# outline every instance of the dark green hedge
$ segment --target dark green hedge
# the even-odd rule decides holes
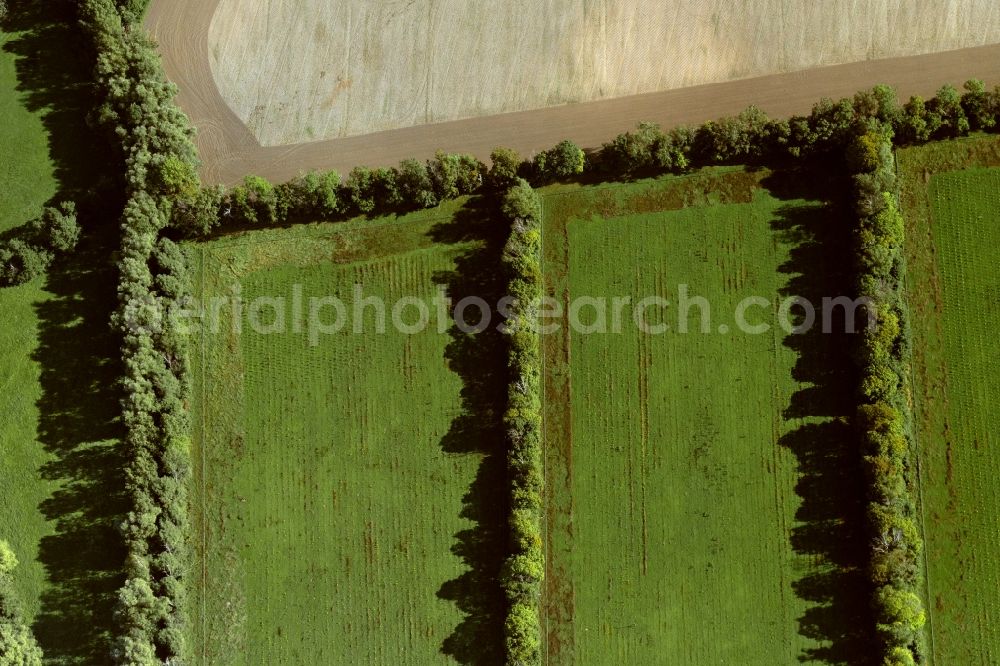
[[[859,341],[857,354],[861,373],[856,421],[869,488],[868,521],[871,550],[869,573],[874,592],[873,602],[883,661],[888,666],[899,666],[923,662],[925,613],[920,588],[923,578],[920,556],[923,545],[914,490],[917,479],[911,432],[911,417],[906,395],[910,351],[907,336],[907,312],[902,291],[906,269],[903,250],[905,232],[896,193],[896,179],[891,127],[875,121],[854,137],[848,147],[846,160],[852,177],[858,223],[854,234],[858,265],[858,292],[868,301],[869,324]]]
[[[160,236],[171,216],[174,198],[199,190],[191,128],[187,119],[173,103],[175,90],[163,73],[154,45],[145,35],[133,11],[120,12],[114,0],[83,0],[80,4],[82,24],[92,39],[97,53],[95,76],[104,100],[97,115],[110,140],[120,145],[124,159],[127,202],[123,211],[118,290],[119,304],[113,323],[122,336],[122,355],[124,364],[122,417],[126,430],[127,467],[126,478],[132,506],[121,528],[127,546],[126,581],[119,593],[116,614],[118,629],[111,657],[118,664],[178,663],[185,655],[184,579],[189,569],[187,541],[189,534],[187,488],[189,473],[189,378],[183,329],[176,306],[186,295],[188,282],[184,258],[175,244]]]
[[[406,212],[435,206],[445,201],[476,192],[483,186],[487,170],[484,164],[472,156],[441,153],[424,163],[411,159],[405,160],[396,168],[354,168],[343,181],[335,171],[306,173],[276,186],[259,176],[247,176],[241,184],[228,190],[218,186],[191,191],[179,197],[173,213],[173,226],[189,237],[202,237],[219,230],[326,220],[343,220],[359,215],[377,215]]]
[[[520,666],[540,663],[540,636],[539,601],[545,566],[541,534],[542,507],[541,398],[540,342],[535,315],[541,296],[540,237],[540,200],[527,181],[521,180],[508,190],[503,199],[501,212],[512,228],[504,249],[503,264],[508,282],[508,296],[513,300],[507,321],[509,385],[507,407],[503,419],[508,449],[508,469],[511,487],[510,552],[504,564],[501,582],[510,606],[505,625],[506,649],[509,664]]]

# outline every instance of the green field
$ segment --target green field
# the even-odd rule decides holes
[[[482,442],[463,435],[462,424],[470,415],[463,399],[464,379],[448,366],[451,335],[434,327],[413,335],[397,332],[388,321],[385,334],[376,333],[376,310],[368,308],[362,318],[364,334],[354,334],[353,308],[344,329],[311,345],[307,329],[279,334],[233,333],[229,315],[216,333],[206,326],[191,354],[196,366],[194,535],[199,558],[191,605],[196,663],[378,663],[423,664],[444,662],[468,640],[486,657],[497,645],[483,636],[501,626],[475,627],[476,611],[495,584],[470,580],[470,570],[484,566],[468,544],[481,535],[475,484],[486,457]],[[298,284],[304,299],[333,295],[351,305],[355,283],[389,303],[402,296],[431,300],[438,282],[455,276],[457,259],[476,249],[468,243],[436,243],[429,237],[449,221],[455,206],[402,218],[294,228],[192,246],[200,294],[206,301],[239,283],[246,302],[260,296],[290,296]],[[494,479],[495,491],[503,492],[502,479]]]
[[[1000,398],[1000,348],[996,333],[1000,325],[1000,272],[996,254],[1000,236],[996,213],[1000,200],[1000,167],[1000,149],[995,136],[900,151],[904,213],[908,225],[909,299],[914,325],[914,386],[924,514],[933,657],[936,664],[996,664],[1000,658],[1000,632],[996,624],[1000,611],[1000,533],[995,516],[1000,507],[1000,463],[992,448],[997,445],[995,410]]]
[[[8,159],[3,160],[4,193],[0,198],[0,234],[25,224],[55,198],[76,200],[86,234],[76,253],[54,265],[47,276],[30,284],[0,290],[0,373],[3,391],[0,418],[0,536],[10,541],[21,562],[14,581],[48,664],[106,663],[115,592],[122,581],[122,544],[117,528],[122,512],[122,461],[119,443],[119,340],[109,334],[109,319],[116,302],[115,276],[109,257],[117,241],[116,198],[106,192],[112,182],[94,164],[115,164],[108,156],[109,147],[87,124],[91,73],[85,45],[75,29],[74,7],[63,3],[19,3],[11,6],[5,27],[13,32],[0,35],[0,142]],[[66,58],[67,51],[82,57]]]
[[[810,176],[781,175],[782,193],[770,191],[768,173],[710,169],[694,176],[591,189],[553,188],[544,191],[544,269],[548,294],[566,303],[581,296],[641,298],[659,294],[676,304],[679,283],[709,300],[712,310],[711,333],[700,334],[696,311],[687,334],[678,333],[678,312],[667,309],[667,334],[643,334],[627,322],[621,333],[591,334],[563,330],[544,339],[548,569],[544,602],[548,664],[646,663],[725,664],[862,663],[866,643],[850,629],[866,606],[858,576],[858,482],[845,428],[837,419],[849,410],[849,378],[843,374],[843,336],[789,335],[775,325],[776,303],[786,295],[823,296],[844,280],[837,262],[826,261],[844,241],[836,237],[837,211],[803,189]],[[753,320],[773,325],[768,333],[756,335],[736,331],[733,314],[740,298],[764,296],[773,306],[755,310]]]
[[[41,540],[55,530],[38,508],[58,486],[42,479],[42,467],[53,459],[38,440],[41,364],[34,357],[39,344],[39,321],[37,307],[53,297],[43,289],[43,279],[15,289],[0,289],[0,420],[0,507],[0,539],[7,539],[22,562],[15,581],[30,618],[39,612],[46,574],[38,556]],[[0,175],[3,179],[4,192],[0,199],[0,232],[6,232],[23,224],[38,214],[58,188],[48,151],[48,137],[41,115],[27,110],[18,86],[15,55],[6,47],[19,36],[0,32],[0,142],[6,154],[18,157],[0,161]]]

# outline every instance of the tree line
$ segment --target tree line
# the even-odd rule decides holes
[[[505,646],[509,664],[523,666],[541,663],[539,603],[545,565],[541,533],[543,480],[541,446],[541,370],[539,333],[533,317],[541,297],[541,211],[539,197],[525,179],[518,179],[502,198],[501,212],[511,229],[502,256],[502,264],[508,286],[507,295],[515,300],[506,324],[509,333],[507,340],[509,381],[506,408],[503,418],[507,447],[507,457],[510,488],[510,550],[501,572],[501,584],[509,603],[505,627]]]
[[[494,178],[521,178],[536,187],[560,180],[581,178],[615,180],[689,171],[706,166],[725,164],[772,164],[839,152],[852,140],[858,122],[873,118],[892,129],[895,145],[917,144],[932,140],[965,136],[971,131],[996,129],[1000,112],[1000,87],[988,92],[981,81],[973,79],[964,84],[964,93],[947,84],[929,101],[915,96],[900,105],[892,87],[881,85],[840,100],[822,99],[808,115],[774,120],[754,106],[735,116],[707,122],[697,127],[677,127],[666,131],[654,123],[640,123],[636,130],[624,132],[589,154],[569,139],[525,159],[510,149],[497,148],[490,154],[490,168],[471,155],[451,155],[439,152],[430,161],[404,160],[396,167],[356,167],[343,178],[335,171],[305,173],[277,186],[258,176],[247,176],[241,184],[229,189],[219,186],[198,188],[196,179],[183,168],[165,176],[177,195],[170,224],[189,237],[201,237],[239,227],[264,226],[406,212],[436,206],[441,202],[497,185]]]
[[[122,214],[118,293],[119,304],[112,323],[122,337],[122,412],[127,457],[126,484],[132,505],[120,528],[127,548],[124,583],[119,591],[115,613],[117,628],[110,657],[115,663],[137,665],[176,663],[186,655],[185,579],[190,568],[187,544],[189,531],[187,486],[190,475],[189,371],[183,330],[170,305],[188,294],[189,284],[185,259],[178,246],[161,233],[168,226],[175,198],[200,189],[190,123],[173,101],[176,90],[165,77],[153,43],[145,34],[138,17],[142,3],[124,3],[122,9],[112,0],[82,0],[79,5],[81,25],[92,41],[96,55],[94,78],[102,100],[94,118],[113,144],[120,147],[124,166],[121,183],[127,198]]]
[[[895,161],[892,148],[893,126],[878,120],[870,120],[847,145],[846,162],[852,179],[854,208],[858,220],[854,233],[859,295],[867,299],[866,307],[874,322],[859,338],[857,356],[860,372],[859,403],[854,421],[859,436],[869,495],[867,515],[870,544],[869,576],[872,585],[877,634],[885,666],[908,666],[925,661],[926,650],[923,628],[926,618],[920,590],[924,574],[920,559],[923,543],[919,522],[919,509],[911,491],[917,480],[911,413],[904,388],[907,382],[910,357],[907,314],[903,291],[906,269],[903,247],[905,230],[896,193]]]
[[[491,154],[491,168],[471,155],[438,153],[425,163],[414,159],[403,160],[398,167],[355,167],[343,178],[335,171],[305,173],[277,186],[258,176],[246,176],[241,184],[229,189],[219,186],[204,187],[178,187],[171,224],[188,237],[198,238],[229,229],[349,218],[360,215],[386,215],[434,207],[445,201],[478,192],[485,187],[495,189],[507,187],[517,177],[529,177],[540,183],[583,174],[586,157],[584,151],[571,141],[565,141],[525,162],[514,150],[498,148]]]

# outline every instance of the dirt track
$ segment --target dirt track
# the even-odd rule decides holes
[[[736,113],[753,103],[775,117],[807,112],[820,97],[839,98],[878,83],[892,84],[904,98],[912,94],[931,95],[943,82],[958,85],[970,77],[982,78],[989,86],[1000,81],[1000,44],[927,55],[869,61],[613,99],[385,131],[363,136],[284,146],[262,147],[221,97],[210,69],[208,38],[209,26],[219,0],[153,0],[146,25],[160,43],[167,75],[180,87],[178,101],[198,130],[198,145],[204,165],[202,175],[207,182],[234,183],[250,172],[278,182],[310,169],[337,169],[345,173],[355,165],[383,166],[395,164],[406,157],[427,158],[437,150],[471,153],[484,159],[495,145],[505,145],[528,155],[567,137],[586,147],[595,147],[644,120],[657,122],[666,127],[702,121]]]

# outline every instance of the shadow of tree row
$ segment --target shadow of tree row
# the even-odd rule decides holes
[[[118,183],[122,170],[107,144],[86,122],[95,105],[91,71],[94,61],[90,47],[78,29],[74,4],[66,0],[32,1],[8,0],[8,13],[1,26],[14,36],[3,48],[16,57],[17,90],[25,107],[41,116],[48,135],[49,152],[59,187],[53,201],[75,200],[83,235],[78,252],[52,265],[44,286],[52,297],[35,304],[39,327],[38,344],[32,358],[40,365],[41,396],[37,404],[40,413],[37,438],[50,457],[41,470],[43,478],[57,482],[59,488],[38,507],[55,531],[40,543],[39,558],[48,578],[33,628],[49,662],[67,664],[108,663],[114,592],[120,587],[124,550],[116,527],[126,509],[117,381],[120,376],[119,341],[108,322],[115,305],[117,275],[111,260],[117,245],[122,196]]]
[[[824,297],[852,296],[855,290],[852,273],[851,211],[841,205],[848,200],[844,181],[828,166],[813,165],[796,173],[781,172],[764,182],[778,198],[829,202],[824,207],[793,205],[783,207],[771,225],[778,238],[792,247],[788,261],[779,269],[789,277],[780,295],[804,297],[817,308],[817,323],[807,331],[787,335],[783,344],[798,355],[792,377],[805,386],[792,395],[783,417],[792,429],[777,442],[796,456],[800,477],[795,489],[801,501],[790,537],[792,549],[817,564],[791,584],[795,595],[808,603],[808,609],[799,620],[799,634],[819,644],[799,655],[800,662],[859,665],[868,664],[875,645],[866,567],[868,557],[864,527],[866,491],[859,456],[859,442],[847,422],[853,411],[857,381],[852,358],[852,335],[845,332],[844,311],[836,308],[828,333],[823,333],[821,304]]]
[[[816,564],[792,583],[792,592],[808,606],[798,621],[798,632],[815,645],[798,655],[801,662],[856,666],[869,664],[875,643],[866,568],[868,556],[865,532],[865,485],[860,466],[858,443],[847,421],[853,413],[856,376],[851,357],[852,336],[845,332],[844,312],[837,310],[827,334],[820,325],[785,338],[783,344],[797,355],[792,377],[804,387],[792,395],[782,417],[791,429],[777,442],[796,456],[800,477],[795,489],[800,501],[789,542],[795,552]],[[448,362],[463,381],[463,411],[441,443],[445,452],[482,455],[480,469],[465,498],[463,514],[474,526],[457,534],[454,552],[462,558],[467,572],[443,585],[438,595],[455,603],[466,616],[441,648],[462,664],[503,663],[503,628],[505,602],[497,580],[507,546],[504,444],[500,418],[505,400],[504,340],[494,330],[470,336],[455,329],[448,350]],[[826,298],[854,294],[849,210],[840,208],[846,197],[845,185],[834,171],[813,166],[797,171],[783,170],[763,183],[779,199],[831,202],[824,206],[792,204],[783,207],[771,226],[779,241],[791,247],[789,260],[779,268],[788,277],[780,296],[799,296],[819,305]],[[435,229],[435,241],[452,243],[474,241],[483,243],[459,257],[454,272],[442,277],[453,302],[473,294],[494,303],[504,290],[499,262],[506,229],[491,223],[488,201],[478,197],[450,223]]]
[[[440,446],[448,454],[477,455],[481,461],[475,478],[463,499],[462,517],[473,524],[456,534],[452,553],[461,558],[466,569],[460,576],[443,584],[437,596],[455,604],[465,617],[441,646],[441,652],[464,664],[492,665],[504,663],[503,632],[506,604],[499,582],[499,575],[508,546],[507,508],[509,504],[504,435],[501,420],[506,403],[507,380],[505,339],[495,328],[498,319],[495,310],[492,314],[493,325],[478,333],[463,332],[457,325],[452,327],[445,357],[449,366],[462,380],[462,411],[453,421]],[[507,229],[491,215],[496,208],[487,197],[480,196],[471,200],[452,220],[433,229],[430,233],[436,242],[474,244],[456,258],[454,271],[436,276],[437,281],[445,286],[452,304],[475,295],[494,306],[504,293],[506,284],[499,264]],[[477,308],[468,308],[465,328],[480,324]]]

